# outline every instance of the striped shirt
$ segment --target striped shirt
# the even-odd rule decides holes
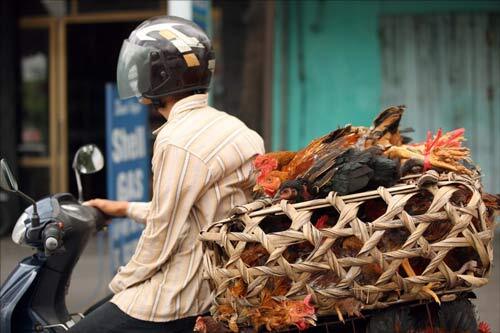
[[[207,94],[196,94],[183,99],[174,105],[168,117],[168,122],[158,129],[153,151],[152,165],[153,177],[153,195],[150,203],[130,203],[128,216],[146,225],[133,256],[127,264],[119,269],[109,286],[115,294],[111,301],[130,316],[141,320],[163,322],[200,314],[207,311],[211,301],[209,286],[202,276],[203,264],[202,245],[198,238],[200,230],[208,223],[224,218],[232,207],[249,201],[254,179],[251,161],[254,156],[264,152],[263,140],[257,133],[249,129],[239,119],[207,106]]]

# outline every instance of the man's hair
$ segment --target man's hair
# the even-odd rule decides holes
[[[158,101],[155,107],[159,107],[161,108],[165,106],[168,97],[172,99],[176,102],[184,98],[197,94],[204,94],[208,92],[208,89],[199,89],[191,91],[174,94],[164,97],[160,97],[160,98],[156,100]],[[155,104],[155,102],[152,103]]]
[[[176,101],[178,101],[184,98],[188,97],[192,95],[199,94],[203,94],[207,93],[208,89],[199,89],[191,91],[185,92],[184,92],[171,95],[169,97],[175,100]]]

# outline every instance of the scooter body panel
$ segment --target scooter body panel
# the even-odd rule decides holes
[[[7,333],[13,332],[13,316],[17,322],[22,323],[22,326],[33,328],[35,324],[34,319],[34,314],[29,315],[26,308],[16,314],[16,310],[22,301],[26,301],[30,298],[29,294],[33,288],[31,288],[35,283],[44,262],[33,256],[26,258],[20,263],[17,266],[7,279],[0,289],[0,331]],[[18,328],[16,332],[20,331]]]

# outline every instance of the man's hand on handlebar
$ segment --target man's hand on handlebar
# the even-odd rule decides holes
[[[103,199],[93,199],[88,201],[84,202],[84,205],[92,206],[100,210],[105,214],[114,217],[125,217],[129,206],[129,202],[125,201],[118,201]]]

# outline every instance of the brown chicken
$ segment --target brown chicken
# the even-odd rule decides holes
[[[399,133],[399,124],[406,107],[402,105],[400,106],[396,106],[390,107],[378,115],[375,119],[369,133],[366,137],[364,147],[368,148],[374,145],[379,145],[384,147],[393,145],[397,146],[402,145],[405,138]]]
[[[228,328],[222,323],[217,321],[213,318],[210,316],[199,316],[196,320],[195,326],[193,330],[193,331],[203,333],[226,333],[233,332]]]
[[[281,185],[283,183],[288,180],[289,175],[285,172],[276,170],[271,171],[266,173],[262,173],[258,177],[257,184],[254,188],[254,192],[262,192],[266,195],[270,197],[275,196],[277,190]]]
[[[355,236],[350,236],[336,241],[332,247],[332,250],[338,258],[351,257],[356,257],[363,246],[363,242]],[[359,284],[366,285],[370,285],[374,284],[382,273],[382,268],[377,262],[372,264],[366,264],[361,266],[361,271],[359,275],[355,279]],[[339,309],[343,312],[346,313],[346,311],[342,311],[344,309]]]
[[[242,252],[240,256],[243,262],[249,266],[249,267],[260,266],[264,265],[267,260],[269,256],[268,252],[261,244],[251,243],[247,243],[245,250]]]
[[[287,328],[294,325],[300,330],[307,329],[310,325],[314,325],[316,320],[315,309],[311,302],[311,295],[306,296],[303,300],[292,300],[278,301],[272,298],[272,295],[268,293],[264,293],[261,304],[255,307],[247,307],[241,312],[251,320],[251,324],[257,332],[263,325],[267,331],[274,331]]]
[[[271,171],[276,170],[281,170],[285,166],[289,164],[292,159],[296,156],[297,152],[287,151],[278,151],[276,152],[271,152],[263,155],[259,155],[254,159],[253,163],[254,167],[259,173],[260,180]]]
[[[488,217],[487,222],[491,225],[488,227],[491,227],[494,222],[495,217],[499,215],[500,215],[500,194],[495,195],[487,193],[483,193],[482,196],[483,202],[484,202],[487,209],[488,215]]]

